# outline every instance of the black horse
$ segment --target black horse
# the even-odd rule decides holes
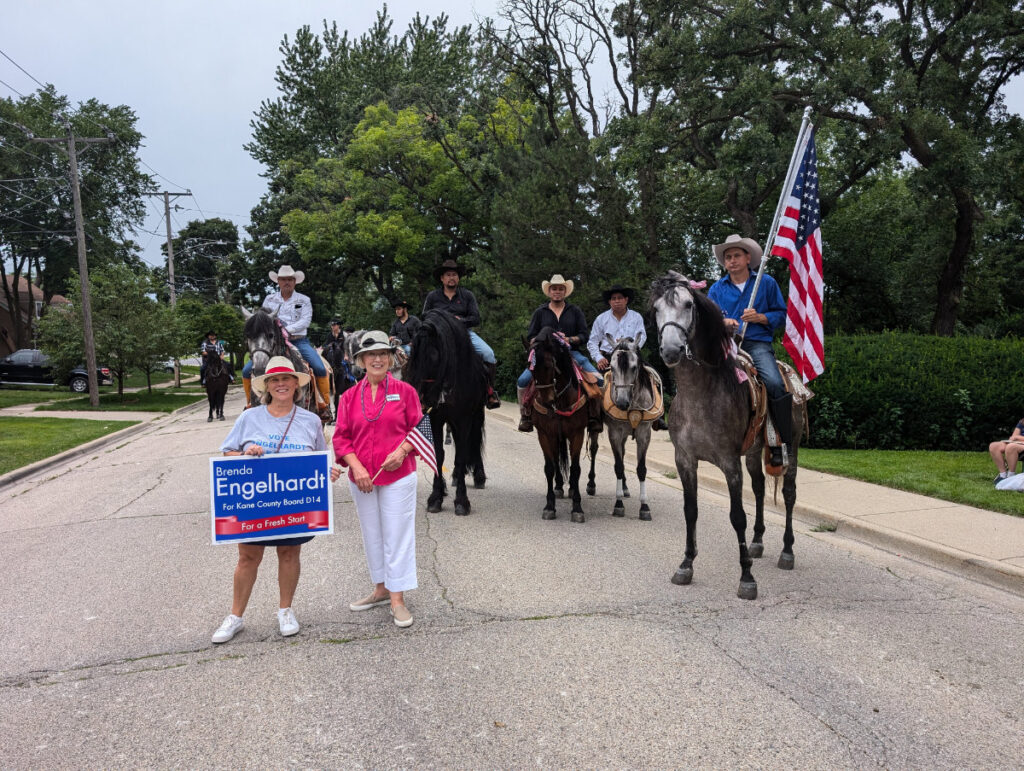
[[[697,488],[697,460],[709,461],[720,468],[725,476],[730,498],[730,520],[738,538],[741,575],[738,596],[743,599],[756,599],[758,587],[751,573],[752,557],[762,553],[764,473],[761,467],[762,439],[756,440],[746,453],[746,464],[757,503],[754,543],[749,550],[746,543],[746,518],[742,498],[742,474],[740,460],[751,413],[748,385],[740,379],[730,337],[720,309],[683,276],[672,270],[652,283],[650,302],[658,327],[661,357],[674,373],[678,391],[669,412],[669,433],[675,448],[676,465],[684,492],[684,509],[687,531],[685,557],[671,580],[677,584],[690,584],[693,574],[693,561],[696,556]],[[794,563],[793,552],[792,510],[796,500],[797,442],[804,425],[804,406],[793,404],[793,445],[783,482],[786,522],[779,568],[791,569]]]
[[[263,375],[270,358],[277,356],[283,356],[290,359],[297,373],[306,371],[306,364],[301,354],[295,349],[287,345],[281,329],[276,320],[276,313],[269,313],[260,308],[251,313],[242,307],[245,318],[244,334],[253,365],[252,376]],[[300,390],[300,399],[299,403],[302,407],[316,411],[315,402],[311,408],[312,392],[311,386],[303,386]],[[249,406],[256,406],[260,403],[254,391]]]
[[[224,420],[224,406],[226,394],[231,377],[230,367],[220,356],[210,355],[205,374],[205,387],[209,404],[208,422],[212,422],[215,416],[218,420]]]
[[[411,353],[404,370],[404,379],[416,388],[423,408],[429,414],[438,469],[442,469],[444,454],[444,425],[451,428],[455,446],[455,459],[451,482],[457,487],[454,502],[456,515],[469,515],[471,508],[465,481],[466,471],[472,471],[476,489],[483,488],[486,480],[482,458],[484,439],[484,411],[487,394],[487,375],[484,362],[474,350],[465,326],[451,314],[437,310],[426,313],[411,343]],[[443,474],[435,475],[427,511],[439,512],[446,492]]]

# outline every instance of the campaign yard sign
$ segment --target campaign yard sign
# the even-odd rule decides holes
[[[210,458],[211,486],[211,533],[213,544],[234,543],[333,533],[333,499],[330,478],[331,459],[328,451],[278,455],[217,457]]]

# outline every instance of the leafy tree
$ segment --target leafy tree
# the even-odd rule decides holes
[[[233,282],[227,274],[228,268],[238,251],[238,235],[237,226],[229,220],[217,218],[202,220],[193,220],[180,229],[177,237],[173,238],[176,298],[194,296],[207,303],[214,303],[232,298]],[[154,269],[154,276],[161,289],[160,293],[161,299],[169,297],[168,284],[168,273],[165,266]],[[162,248],[166,260],[166,244]]]
[[[159,362],[193,349],[178,316],[150,296],[153,289],[150,275],[123,264],[109,264],[90,271],[89,283],[92,308],[94,338],[97,360],[109,367],[118,381],[118,394],[123,397],[123,380],[132,369],[149,374]],[[52,309],[40,320],[40,331],[43,349],[50,355],[59,376],[82,360],[84,353],[80,290],[76,281],[71,283],[68,294],[70,305]]]
[[[112,107],[91,99],[75,107],[50,87],[18,100],[0,99],[0,180],[0,234],[0,283],[8,293],[15,289],[21,276],[42,287],[46,299],[67,292],[72,270],[78,265],[66,154],[51,145],[33,142],[33,137],[55,137],[65,135],[65,120],[77,136],[95,136],[107,132],[118,141],[89,148],[79,153],[80,183],[90,265],[124,262],[140,265],[130,234],[144,214],[143,192],[153,181],[140,171],[136,153],[142,137],[135,128],[136,116],[126,105]],[[27,330],[16,330],[16,334],[25,335]]]
[[[246,348],[244,333],[244,320],[238,308],[224,303],[206,303],[193,296],[184,298],[177,303],[174,310],[187,342],[186,351],[182,351],[179,355],[194,354],[204,339],[206,331],[213,330],[224,343],[235,367],[240,368]]]

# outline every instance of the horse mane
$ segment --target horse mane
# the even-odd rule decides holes
[[[471,402],[485,398],[487,376],[483,360],[474,350],[464,324],[452,314],[436,309],[427,312],[421,321],[421,325],[412,339],[410,356],[405,369],[405,376],[408,382],[416,386],[432,380],[441,391],[450,392],[455,399],[465,399]]]
[[[280,328],[273,317],[262,308],[257,308],[246,321],[244,327],[244,335],[247,340],[253,340],[259,337],[270,337],[274,339],[275,347],[286,348],[283,335]]]
[[[568,347],[555,337],[557,330],[549,326],[544,326],[534,339],[533,347],[549,352],[553,357],[558,368],[564,373],[572,373],[574,361]]]
[[[732,335],[726,326],[722,310],[701,291],[691,285],[690,279],[675,271],[668,271],[665,275],[654,280],[651,285],[649,307],[653,309],[654,304],[659,300],[682,289],[687,291],[692,299],[695,318],[692,336],[689,340],[694,358],[703,364],[715,369],[723,378],[733,383],[737,383],[734,372],[735,360],[731,353]]]

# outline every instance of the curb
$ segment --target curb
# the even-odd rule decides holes
[[[149,421],[144,421],[98,438],[9,472],[0,476],[0,490],[26,478],[73,459],[100,449],[109,444],[115,443],[139,433],[162,420],[201,407],[205,407],[207,403],[200,401],[180,408],[170,413],[162,414]],[[110,420],[116,420],[115,416]]]
[[[812,526],[824,524],[836,526],[835,534],[948,572],[954,572],[970,579],[1024,597],[1024,568],[984,557],[898,531],[801,503],[797,500],[793,510],[793,519]],[[728,488],[720,473],[714,473],[698,468],[698,487],[728,496]],[[674,464],[647,455],[647,466],[662,473],[676,471]],[[766,495],[765,512],[784,519],[785,511],[773,507]],[[510,417],[492,412],[489,416],[515,427],[515,421]],[[744,503],[753,506],[755,497],[745,484],[744,489]],[[607,458],[611,458],[606,442],[598,451]]]

